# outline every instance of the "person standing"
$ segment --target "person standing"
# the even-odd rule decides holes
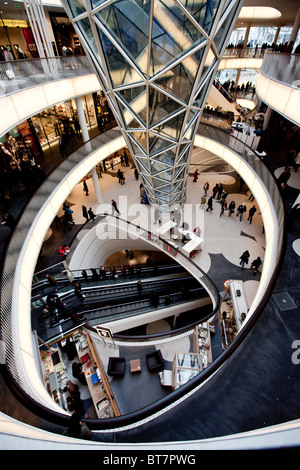
[[[112,199],[111,203],[112,207],[112,215],[114,215],[115,211],[119,214],[120,214],[120,213],[117,207],[117,203]]]
[[[82,301],[84,300],[85,296],[82,291],[80,282],[76,282],[75,284],[74,291],[75,294],[78,299]]]
[[[89,195],[89,193],[88,187],[86,181],[86,180],[83,180],[83,192],[84,190],[87,196]]]
[[[250,224],[252,223],[252,219],[256,211],[256,207],[254,205],[251,209],[250,207],[249,213],[248,220]]]
[[[205,194],[206,196],[209,189],[209,184],[210,183],[206,182],[203,187]]]
[[[228,208],[229,209],[228,214],[228,216],[231,216],[232,213],[234,213],[235,207],[235,202],[233,201],[231,201]]]
[[[138,170],[135,168],[134,173],[134,177],[135,175],[136,180],[138,180],[139,176]]]
[[[221,183],[219,183],[218,187],[217,198],[218,200],[221,199],[221,196],[223,192],[223,184]]]
[[[194,173],[194,177],[193,182],[197,182],[199,174],[198,169],[196,169],[196,171]]]
[[[87,222],[89,219],[89,217],[87,209],[85,205],[80,206],[82,207],[82,214],[85,219],[86,217]]]
[[[249,260],[250,254],[248,250],[246,250],[240,257],[241,262],[240,260],[241,269],[244,269],[244,265],[247,264],[248,264]]]
[[[218,184],[216,184],[213,189],[213,199],[215,199],[218,192]]]

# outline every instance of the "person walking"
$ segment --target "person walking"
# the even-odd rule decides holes
[[[242,221],[243,215],[245,211],[246,213],[246,208],[245,203],[242,204],[238,206],[240,207],[238,207],[236,216],[240,216],[240,221]]]
[[[228,208],[229,209],[228,214],[229,218],[231,215],[232,213],[233,215],[235,208],[235,202],[233,201],[231,201]]]
[[[85,205],[80,206],[82,207],[82,214],[85,219],[86,217],[87,222],[89,219],[89,217],[87,209]]]
[[[196,169],[196,171],[194,173],[194,177],[193,182],[197,182],[199,174],[198,169]]]
[[[252,223],[252,219],[256,211],[256,208],[253,204],[253,207],[249,209],[249,213],[248,220],[250,224]]]
[[[227,204],[225,200],[221,202],[221,206],[220,217],[221,218],[225,210],[227,210]]]
[[[213,210],[213,196],[211,196],[208,200],[207,205],[208,203],[208,206],[206,210],[206,211]]]
[[[90,207],[88,211],[88,215],[90,220],[94,220],[96,216],[95,215],[91,207]]]
[[[250,254],[248,250],[246,250],[240,257],[240,263],[242,271],[244,269],[244,265],[247,264],[248,264],[249,260]]]
[[[89,191],[88,188],[86,181],[87,180],[83,180],[83,191],[85,191],[87,197],[89,195]]]
[[[257,272],[259,267],[261,266],[262,262],[260,257],[259,256],[253,261],[252,261],[251,265],[251,269],[253,270],[253,274],[254,276]]]
[[[138,180],[139,176],[138,170],[135,168],[134,173],[134,177],[135,175],[136,180]]]
[[[117,203],[112,199],[111,203],[112,207],[112,215],[114,215],[115,211],[119,214],[120,214],[120,213],[117,207]]]

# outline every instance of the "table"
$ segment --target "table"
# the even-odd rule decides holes
[[[130,360],[130,369],[131,373],[141,372],[141,366],[140,359],[133,359],[135,360]]]
[[[193,234],[193,237],[191,237],[191,240],[184,245],[183,246],[181,250],[183,254],[184,254],[189,257],[193,251],[197,250],[197,251],[202,249],[204,241],[202,238],[197,236],[198,235]],[[192,233],[194,232],[189,232]]]

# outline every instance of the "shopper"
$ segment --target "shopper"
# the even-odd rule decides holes
[[[53,287],[57,286],[57,281],[51,274],[47,273],[46,276],[45,276],[48,282],[49,286]]]
[[[210,183],[206,182],[203,187],[205,194],[206,196],[209,189],[209,184]]]
[[[86,217],[86,221],[90,220],[89,219],[89,217],[87,209],[85,205],[80,206],[82,207],[82,214],[85,219]]]
[[[89,194],[89,190],[87,185],[86,180],[83,180],[83,191],[85,191],[87,197]]]
[[[88,215],[90,220],[94,220],[96,216],[95,215],[91,207],[90,207],[88,211]]]
[[[236,216],[240,216],[240,220],[241,222],[243,217],[244,211],[245,213],[247,209],[246,208],[245,203],[242,204],[238,206],[240,207],[238,207]]]
[[[117,203],[112,199],[111,203],[112,207],[112,215],[114,215],[115,211],[119,214],[120,214],[120,213],[117,207]]]
[[[242,271],[244,269],[244,265],[247,264],[248,264],[249,260],[250,254],[248,250],[246,250],[240,257],[240,263]]]
[[[261,266],[262,262],[260,257],[258,256],[251,264],[251,269],[253,270],[253,274],[254,276],[257,272],[259,267]]]
[[[220,218],[221,218],[225,210],[227,210],[227,205],[226,201],[222,201],[221,204]]]
[[[208,200],[207,205],[208,203],[208,206],[206,210],[206,211],[213,210],[213,196],[211,196]]]
[[[198,169],[196,169],[196,171],[194,173],[193,178],[193,182],[197,182],[199,174]]]
[[[249,213],[248,220],[250,224],[252,223],[252,219],[256,211],[256,207],[254,205],[253,207],[249,209]]]
[[[59,252],[59,256],[63,257],[64,259],[68,253],[69,253],[70,249],[66,244],[64,244],[60,246],[58,252]]]
[[[85,299],[85,295],[83,294],[80,282],[76,282],[74,288],[74,292],[77,298],[82,301]]]
[[[233,214],[235,209],[235,202],[233,201],[231,201],[228,208],[229,209],[228,212],[228,216],[232,216],[230,215]]]

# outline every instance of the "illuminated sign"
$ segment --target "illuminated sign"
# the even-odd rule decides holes
[[[27,21],[25,20],[4,19],[2,19],[0,23],[2,26],[9,27],[16,27],[27,28],[28,26]]]

